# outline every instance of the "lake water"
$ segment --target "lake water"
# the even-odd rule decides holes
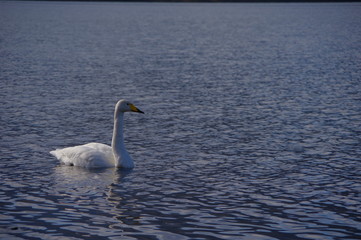
[[[0,2],[0,138],[0,239],[7,239],[294,239],[361,239],[361,3],[317,4],[196,4],[142,3]],[[130,171],[114,169],[90,170],[60,165],[48,152],[57,148],[93,142],[111,143],[114,105],[121,97],[130,100],[147,114],[125,114],[125,139],[128,150],[135,161],[136,167]]]

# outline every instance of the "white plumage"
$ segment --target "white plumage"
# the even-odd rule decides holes
[[[87,168],[107,168],[111,167],[134,168],[134,162],[125,148],[123,134],[123,120],[125,112],[135,112],[144,113],[131,103],[125,100],[121,100],[116,104],[114,116],[114,125],[112,143],[112,147],[101,143],[90,143],[83,145],[54,150],[54,151],[49,152],[54,156],[61,161],[65,165],[82,167]]]

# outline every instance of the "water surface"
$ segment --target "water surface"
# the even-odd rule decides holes
[[[0,83],[1,87],[0,126],[0,238],[7,239],[281,239],[356,239],[361,237],[360,211],[361,133],[361,83],[360,4],[213,4],[0,2]],[[93,142],[110,143],[111,139],[114,103],[122,97],[132,101],[147,114],[128,114],[125,118],[125,137],[127,147],[136,163],[136,168],[130,171],[113,169],[91,170],[62,166],[48,152],[56,148]]]

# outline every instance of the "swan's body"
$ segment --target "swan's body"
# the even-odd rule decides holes
[[[54,150],[54,151],[49,152],[66,165],[88,168],[105,168],[112,167],[133,168],[134,164],[132,159],[125,148],[123,134],[123,124],[124,112],[130,111],[144,113],[132,104],[124,100],[121,100],[116,104],[114,116],[114,125],[112,143],[111,147],[107,145],[99,143],[90,143],[83,145]]]

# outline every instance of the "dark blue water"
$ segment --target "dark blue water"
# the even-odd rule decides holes
[[[0,180],[0,239],[302,239],[361,239],[361,31],[361,5],[357,3],[324,4],[203,4],[28,2],[0,2]],[[92,142],[111,143],[114,105],[121,98],[129,99],[147,114],[127,114],[125,120],[125,143],[137,166],[131,171],[114,169],[90,170],[62,166],[49,153],[52,149]]]

